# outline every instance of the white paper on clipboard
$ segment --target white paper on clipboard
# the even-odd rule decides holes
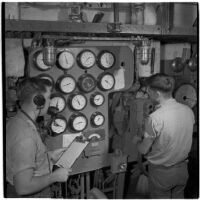
[[[70,145],[68,148],[62,155],[57,162],[56,165],[59,166],[66,168],[71,168],[74,163],[81,153],[85,148],[88,144],[89,142],[87,141],[83,143],[79,142],[78,142],[74,140]]]
[[[78,133],[72,134],[64,134],[63,137],[63,147],[69,147],[74,140],[77,136],[81,136],[82,134],[82,132]]]

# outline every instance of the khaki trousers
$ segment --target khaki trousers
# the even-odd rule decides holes
[[[187,161],[184,161],[180,163],[172,166],[171,167],[167,167],[150,164],[148,166],[149,177],[149,181],[150,197],[153,198],[165,199],[176,198],[183,199],[184,197],[184,189],[186,185],[188,178],[188,172]]]

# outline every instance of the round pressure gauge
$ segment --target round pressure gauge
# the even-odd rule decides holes
[[[68,70],[68,69],[72,68],[75,62],[75,59],[73,54],[69,51],[65,50],[58,54],[58,57],[57,62],[59,67],[64,70]]]
[[[86,116],[84,114],[80,113],[75,113],[77,114],[73,114],[70,118],[69,120],[70,126],[72,130],[72,131],[79,132],[83,131],[87,126],[88,122]]]
[[[85,92],[86,93],[90,92],[94,90],[96,86],[96,81],[94,77],[90,74],[83,74],[83,75],[79,77],[78,81],[78,85],[81,91]]]
[[[110,90],[114,87],[115,81],[115,79],[113,75],[107,72],[105,73],[103,73],[99,75],[98,80],[98,85],[100,89],[106,91]]]
[[[96,60],[95,54],[90,50],[85,50],[81,52],[80,52],[77,57],[77,62],[81,68],[85,69],[89,69],[90,68],[95,64]]]
[[[49,80],[51,82],[52,86],[52,91],[54,87],[55,82],[54,84],[54,80],[50,75],[43,73],[37,76],[40,77],[38,78]]]
[[[44,64],[43,57],[43,52],[41,51],[39,51],[35,53],[33,57],[33,60],[35,65],[38,69],[42,71],[46,71],[52,68],[50,67],[52,66],[48,66]]]
[[[66,101],[64,97],[60,94],[58,93],[54,93],[56,94],[52,94],[50,98],[51,100],[50,99],[50,104],[49,106],[57,109],[58,110],[57,113],[61,112],[65,109],[66,105]]]
[[[99,67],[104,70],[109,69],[114,66],[115,62],[115,58],[114,54],[110,52],[105,50],[105,51],[100,52],[99,56],[98,54],[97,62]]]
[[[78,111],[83,110],[87,104],[87,100],[85,96],[83,94],[77,93],[70,96],[72,97],[69,98],[69,102],[72,109]]]
[[[91,95],[90,100],[91,104],[94,106],[99,106],[103,105],[104,101],[105,101],[105,97],[103,96],[104,95],[98,92],[95,92],[95,93]]]
[[[181,86],[176,89],[174,95],[175,99],[179,102],[187,105],[192,108],[196,105],[197,101],[197,93],[195,88],[190,84],[182,84]]]
[[[93,113],[90,119],[91,123],[92,126],[97,127],[102,126],[104,124],[105,118],[103,114],[99,112],[95,112],[94,115]]]
[[[64,75],[60,77],[57,81],[57,86],[60,91],[66,94],[68,94],[74,91],[76,87],[76,82],[74,78],[70,75]]]
[[[61,115],[58,115],[52,119],[50,123],[50,128],[53,134],[54,135],[58,135],[66,131],[67,125],[67,121],[65,117]]]

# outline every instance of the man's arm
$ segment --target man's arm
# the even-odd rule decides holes
[[[55,182],[63,182],[67,181],[70,169],[60,168],[59,168],[52,173],[47,174],[42,176],[33,176],[33,174],[34,170],[31,168],[29,169],[28,169],[21,171],[14,176],[14,184],[16,191],[19,195],[26,195],[35,193],[40,191],[51,184]]]
[[[17,193],[20,195],[25,195],[34,193],[40,191],[54,182],[64,182],[67,180],[70,169],[59,168],[52,173],[49,173],[45,175],[39,176],[34,176],[34,170],[36,166],[35,160],[36,150],[35,145],[32,139],[28,138],[24,138],[24,139],[17,143],[15,143],[11,149],[11,153],[12,157],[11,157],[13,169],[14,177],[13,176],[14,181],[14,185]],[[44,159],[47,159],[47,153],[44,153]],[[48,173],[48,168],[47,171]]]
[[[146,138],[142,139],[142,138],[138,136],[134,136],[133,139],[133,143],[137,145],[137,147],[138,151],[142,154],[147,154],[151,147],[154,140],[153,138]]]
[[[142,141],[137,143],[137,147],[139,152],[142,154],[147,154],[149,151],[152,145],[154,140],[151,138],[144,138]]]
[[[154,122],[150,117],[145,121],[145,125],[144,136],[143,140],[142,138],[138,136],[134,136],[133,139],[133,143],[137,145],[137,147],[138,151],[142,154],[147,154],[149,151],[153,143],[157,136],[157,134],[159,134],[163,127],[163,125],[162,121],[159,121],[154,119]]]

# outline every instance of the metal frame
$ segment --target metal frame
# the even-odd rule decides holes
[[[115,31],[111,32],[108,27],[109,23],[77,23],[57,21],[48,21],[26,20],[10,20],[6,19],[4,28],[5,38],[33,38],[34,34],[39,32],[43,34],[49,34],[69,36],[84,36],[89,37],[87,36],[106,37],[118,37],[116,38],[124,37],[128,37],[142,35],[144,36],[162,40],[167,40],[168,38],[176,40],[178,35],[178,39],[181,40],[197,41],[197,27],[187,28],[173,27],[169,29],[170,25],[163,25],[161,26],[157,25],[153,26],[141,25],[119,24],[120,31],[115,32]]]

